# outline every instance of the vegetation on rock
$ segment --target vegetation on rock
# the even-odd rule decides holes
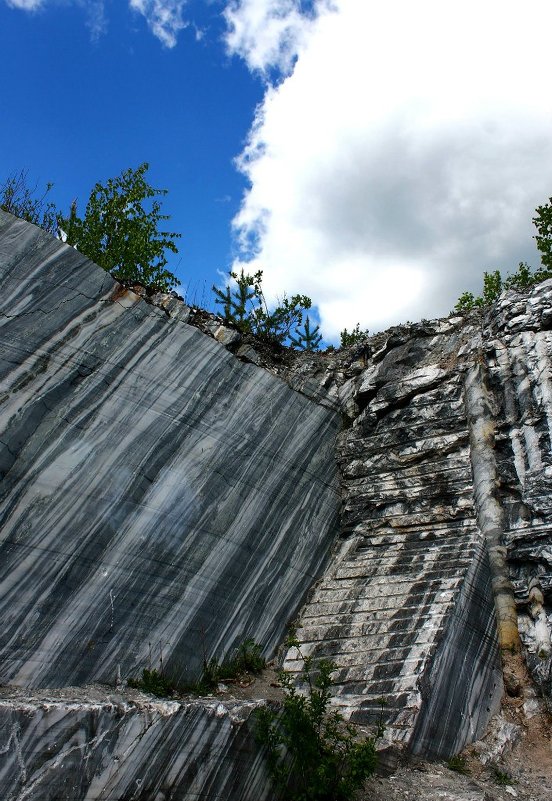
[[[108,180],[105,185],[97,182],[90,195],[83,218],[78,215],[76,200],[72,204],[69,214],[65,216],[52,202],[45,201],[54,184],[48,183],[45,192],[37,197],[36,188],[30,188],[25,170],[10,176],[0,188],[0,208],[41,227],[67,242],[119,280],[137,282],[167,291],[179,283],[175,275],[166,269],[166,251],[179,252],[174,241],[181,234],[159,230],[160,223],[170,218],[161,212],[161,203],[158,198],[167,194],[167,190],[152,188],[145,178],[149,165],[145,162],[136,169],[129,168],[116,177]]]
[[[172,679],[165,674],[163,667],[159,669],[143,669],[141,679],[129,679],[127,683],[129,687],[135,688],[159,697],[169,697],[176,694],[192,692],[202,694],[212,691],[222,682],[230,682],[253,675],[260,674],[267,664],[261,654],[261,646],[252,639],[247,637],[236,649],[231,657],[221,662],[214,656],[209,661],[205,658],[201,677],[197,682],[186,684]]]
[[[358,344],[366,339],[369,335],[369,330],[360,330],[360,323],[357,322],[356,326],[349,332],[346,328],[341,331],[340,338],[340,348],[349,347]]]
[[[291,332],[301,326],[304,312],[312,306],[311,299],[304,295],[297,294],[288,299],[285,294],[275,307],[270,308],[262,287],[262,271],[258,271],[253,275],[246,274],[242,268],[240,273],[230,272],[227,284],[223,290],[213,285],[212,289],[215,296],[215,303],[222,306],[223,316],[226,322],[234,326],[243,333],[250,333],[263,340],[278,344],[284,344],[291,336]]]
[[[537,230],[535,237],[537,248],[541,254],[541,267],[534,271],[526,262],[520,262],[517,271],[512,274],[508,274],[506,278],[502,277],[500,270],[484,271],[482,295],[476,296],[470,292],[464,292],[458,300],[455,306],[455,311],[466,312],[491,305],[505,289],[525,290],[547,279],[552,278],[552,196],[547,204],[537,207],[535,216],[532,220]]]
[[[329,709],[334,663],[323,659],[314,664],[312,657],[302,657],[297,639],[290,637],[287,645],[296,647],[303,661],[303,668],[300,682],[306,687],[306,693],[297,687],[295,677],[284,671],[280,671],[279,677],[286,694],[280,711],[267,706],[257,710],[257,740],[264,746],[269,773],[278,792],[285,794],[286,801],[350,801],[368,776],[374,772],[377,762],[375,743],[383,728],[381,722],[375,737],[359,740],[355,728],[345,722],[339,712]]]

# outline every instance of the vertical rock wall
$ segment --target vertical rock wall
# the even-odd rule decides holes
[[[495,617],[486,544],[478,525],[473,489],[469,426],[465,403],[465,371],[479,338],[479,330],[458,318],[394,330],[365,354],[365,369],[346,383],[341,395],[344,408],[351,410],[352,424],[339,436],[338,453],[343,485],[342,545],[301,614],[299,633],[302,652],[331,657],[338,667],[336,702],[352,722],[372,724],[381,713],[380,699],[384,698],[388,736],[423,754],[449,755],[480,734],[499,701],[502,688]],[[287,657],[287,667],[299,671],[301,662],[293,651]]]
[[[498,489],[497,495],[503,510],[503,542],[517,605],[519,630],[528,666],[540,691],[552,699],[552,485],[552,281],[546,281],[524,296],[511,292],[504,294],[486,319],[484,338],[497,426],[494,448],[497,462]]]
[[[270,792],[248,719],[254,705],[236,701],[229,709],[211,700],[162,704],[121,697],[113,688],[116,678],[140,677],[143,667],[161,667],[177,683],[197,679],[206,658],[222,658],[247,636],[260,643],[266,656],[272,655],[325,560],[337,530],[339,499],[334,447],[340,416],[305,398],[265,370],[238,361],[219,343],[187,324],[188,309],[176,300],[165,313],[124,288],[82,255],[37,228],[0,212],[0,682],[20,690],[0,692],[0,797],[12,801],[102,801],[187,799],[260,801]],[[83,684],[105,682],[95,703]],[[74,688],[35,695],[31,688],[65,688]]]
[[[270,793],[247,723],[255,703],[150,703],[102,690],[97,701],[64,689],[54,699],[28,690],[135,676],[151,662],[182,682],[198,676],[204,657],[226,655],[243,637],[252,636],[272,654],[310,587],[297,629],[303,655],[332,658],[337,663],[335,704],[354,722],[370,726],[384,709],[388,737],[423,755],[448,756],[482,734],[503,693],[499,645],[516,647],[518,632],[540,691],[551,694],[552,562],[551,551],[552,281],[523,296],[509,293],[487,314],[402,326],[376,336],[356,351],[301,357],[280,377],[238,361],[221,345],[188,324],[188,309],[176,301],[162,310],[144,302],[77,253],[37,229],[0,213],[0,566],[1,594],[0,681],[16,686],[0,704],[0,792],[11,801],[32,799],[165,801],[173,797],[258,801]],[[292,649],[284,665],[299,672],[301,656]],[[322,570],[336,534],[341,501],[340,535],[331,559]]]

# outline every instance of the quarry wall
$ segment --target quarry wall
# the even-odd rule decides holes
[[[489,313],[398,326],[346,351],[272,359],[213,318],[200,317],[174,297],[148,298],[119,284],[77,252],[37,228],[0,212],[0,611],[0,791],[5,798],[162,801],[186,798],[253,800],[271,797],[249,717],[259,701],[180,699],[163,702],[125,691],[125,680],[159,664],[179,682],[197,678],[205,658],[226,656],[244,637],[254,637],[272,657],[295,619],[302,653],[331,657],[337,665],[334,704],[367,731],[384,706],[388,739],[424,756],[449,756],[482,734],[504,691],[501,649],[521,647],[541,693],[551,693],[552,565],[550,526],[552,379],[551,373],[552,281],[525,295],[506,293]],[[294,648],[285,655],[285,668],[298,672],[302,662]]]

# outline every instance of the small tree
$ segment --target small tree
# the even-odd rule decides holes
[[[300,350],[313,351],[318,350],[320,344],[322,340],[322,336],[319,332],[319,327],[317,324],[311,331],[310,324],[310,319],[307,314],[303,330],[296,328],[294,332],[296,336],[290,336],[290,341],[293,346]]]
[[[151,188],[144,176],[150,166],[145,162],[136,169],[128,168],[117,177],[108,180],[105,186],[98,182],[91,192],[83,218],[78,217],[76,201],[72,205],[68,217],[58,216],[58,224],[65,234],[67,243],[72,245],[119,280],[134,281],[166,290],[179,284],[176,276],[164,268],[167,263],[165,251],[179,252],[174,241],[180,234],[159,230],[159,224],[170,217],[161,213],[161,203],[156,198],[167,194],[167,190]],[[144,205],[144,201],[151,201],[148,209]]]
[[[347,347],[358,344],[365,340],[368,337],[369,333],[368,329],[364,330],[360,330],[360,323],[357,322],[356,326],[349,332],[346,327],[340,334],[340,347]]]
[[[242,268],[241,273],[229,272],[229,283],[224,290],[215,286],[211,287],[215,295],[215,303],[222,306],[225,320],[244,333],[252,333],[258,337],[272,343],[283,344],[291,335],[291,331],[296,327],[301,325],[304,311],[311,307],[311,299],[304,295],[295,295],[290,298],[284,296],[274,308],[270,309],[262,287],[262,270],[252,275],[246,274]]]
[[[282,670],[279,675],[285,694],[281,712],[265,706],[257,711],[257,738],[265,748],[269,772],[278,791],[286,794],[287,801],[350,801],[354,793],[374,771],[377,763],[376,738],[383,733],[381,720],[375,737],[358,740],[353,725],[346,724],[340,713],[329,709],[332,682],[331,675],[336,666],[330,660],[320,660],[315,666],[311,657],[303,657],[298,647],[299,643],[293,637],[287,644],[296,646],[303,661],[302,679],[306,686],[306,692],[301,692],[296,686],[294,677]]]
[[[535,237],[537,248],[541,254],[541,261],[546,270],[552,271],[552,196],[548,203],[536,208],[536,216],[532,220],[537,229],[537,234]]]

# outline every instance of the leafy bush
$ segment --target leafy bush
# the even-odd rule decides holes
[[[261,646],[249,637],[241,643],[235,650],[232,656],[220,663],[216,657],[212,657],[209,661],[204,660],[203,674],[198,684],[204,688],[215,688],[219,682],[231,681],[249,674],[259,674],[266,667],[266,662],[261,653]]]
[[[552,277],[552,269],[541,269],[533,270],[526,262],[520,262],[517,271],[503,279],[499,270],[484,273],[483,291],[481,296],[475,296],[470,292],[463,293],[455,306],[455,311],[466,312],[478,308],[483,308],[492,304],[499,296],[502,291],[506,289],[525,290],[547,279]]]
[[[340,348],[349,347],[358,344],[368,337],[370,331],[360,329],[360,323],[357,322],[356,326],[349,332],[346,327],[340,334]]]
[[[178,284],[178,279],[164,267],[167,263],[165,251],[178,252],[174,241],[180,234],[158,230],[159,223],[170,218],[161,213],[161,203],[156,198],[167,194],[167,190],[153,189],[144,178],[149,166],[146,162],[135,169],[126,169],[120,176],[108,180],[105,186],[98,182],[90,194],[83,219],[78,216],[76,200],[72,205],[68,216],[64,216],[52,202],[45,201],[54,184],[48,183],[44,194],[36,196],[36,187],[30,188],[26,171],[10,176],[0,188],[0,208],[37,225],[62,239],[120,280],[137,282],[163,290],[168,290]],[[143,205],[150,200],[149,209]]]
[[[149,670],[144,668],[141,679],[129,679],[127,683],[129,687],[135,688],[154,695],[158,697],[167,697],[173,694],[176,688],[174,683],[169,680],[160,672],[155,669]]]
[[[306,686],[306,693],[301,692],[296,686],[294,678],[284,671],[280,671],[280,681],[286,693],[281,710],[277,711],[267,706],[257,711],[257,739],[264,746],[270,775],[278,791],[285,794],[287,801],[350,801],[355,791],[361,787],[365,779],[374,772],[377,761],[375,742],[382,732],[381,722],[376,737],[358,741],[354,727],[346,723],[339,713],[329,709],[332,682],[331,675],[336,667],[330,660],[321,660],[315,666],[312,658],[301,656],[303,663],[302,680]],[[288,644],[298,648],[298,642],[292,638]]]
[[[519,291],[525,290],[547,279],[552,277],[552,197],[547,204],[537,207],[535,217],[531,220],[538,230],[535,237],[537,248],[541,254],[541,261],[542,267],[534,270],[525,262],[520,262],[517,271],[503,279],[499,270],[484,273],[482,295],[476,296],[470,292],[464,292],[460,297],[455,306],[455,310],[459,312],[467,312],[477,308],[487,307],[497,299],[503,289],[515,289]]]
[[[155,189],[150,186],[144,176],[150,166],[145,162],[136,169],[130,168],[122,172],[120,176],[108,180],[105,186],[98,182],[92,190],[83,217],[78,217],[76,201],[72,204],[69,216],[58,216],[58,224],[68,242],[119,280],[140,282],[167,291],[178,284],[178,279],[164,267],[167,263],[165,251],[179,252],[173,239],[181,236],[177,233],[158,230],[159,223],[170,218],[162,213],[160,201],[152,198],[167,195],[167,190]],[[151,201],[148,209],[144,207],[144,201]]]
[[[537,229],[537,234],[535,237],[537,248],[541,254],[541,262],[545,270],[552,271],[552,196],[548,203],[536,208],[536,216],[531,220]]]
[[[262,288],[262,270],[252,275],[246,274],[242,268],[240,273],[230,272],[228,285],[223,290],[213,285],[212,289],[215,295],[215,303],[221,305],[226,322],[230,323],[243,333],[251,333],[269,342],[283,344],[290,336],[293,329],[301,325],[304,311],[312,306],[311,299],[303,295],[295,295],[288,299],[285,295],[271,311]]]
[[[47,196],[53,187],[53,183],[47,183],[43,194],[36,196],[37,184],[32,189],[28,183],[28,172],[22,169],[19,173],[15,173],[8,177],[0,187],[0,209],[13,214],[18,217],[41,227],[56,236],[58,229],[57,218],[59,213],[53,202],[45,200]]]

